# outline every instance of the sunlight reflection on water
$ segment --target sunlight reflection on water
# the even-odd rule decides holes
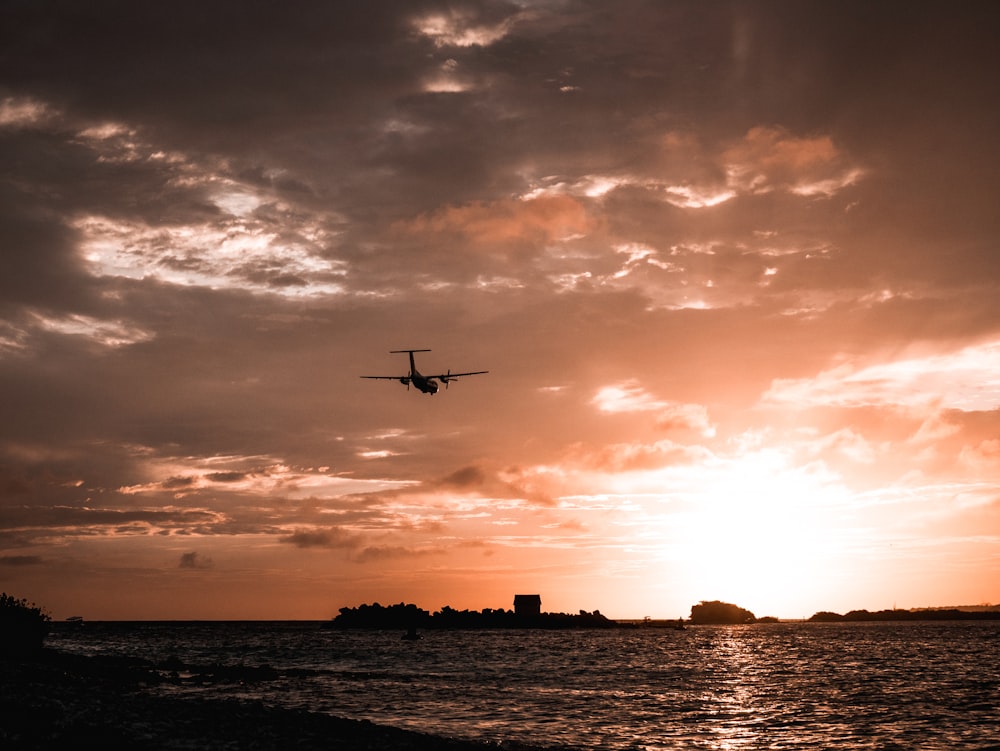
[[[1000,731],[1000,622],[928,624],[776,624],[736,627],[696,627],[681,631],[650,629],[599,631],[478,631],[426,632],[419,642],[403,642],[397,632],[346,632],[322,630],[315,624],[98,624],[79,633],[54,635],[53,647],[90,653],[130,654],[156,660],[173,656],[189,665],[218,664],[275,667],[280,677],[272,681],[185,687],[184,692],[246,697],[446,735],[493,740],[507,739],[612,751],[686,749],[996,749]]]

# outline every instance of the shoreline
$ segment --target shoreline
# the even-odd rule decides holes
[[[409,751],[553,751],[553,747],[512,742],[493,743],[450,738],[298,709],[275,708],[256,700],[160,696],[153,691],[165,679],[151,666],[139,661],[107,657],[74,655],[47,647],[31,657],[0,657],[0,747],[6,749],[46,749],[75,746],[156,751],[215,748],[253,749],[259,751],[283,751],[292,747],[304,751],[390,750]]]

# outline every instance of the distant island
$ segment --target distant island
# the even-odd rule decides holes
[[[822,611],[811,616],[807,621],[820,623],[837,622],[914,621],[945,621],[1000,620],[1000,611],[980,609],[938,608],[908,610],[887,609],[873,612],[866,610],[854,610],[842,615],[834,612]]]
[[[717,625],[727,625],[748,624],[758,622],[758,620],[752,612],[733,604],[719,601],[704,601],[692,607],[690,621],[694,624]]]
[[[925,608],[909,610],[887,609],[872,612],[867,610],[853,610],[843,615],[828,611],[821,611],[810,617],[806,622],[821,623],[856,622],[984,620],[1000,620],[1000,610],[992,610],[990,605],[964,608]],[[779,619],[772,617],[756,618],[752,612],[732,604],[718,601],[704,601],[698,605],[692,606],[690,622],[696,624],[731,625],[761,623],[777,623]]]
[[[1000,620],[1000,610],[991,610],[989,606],[978,606],[974,608],[925,608],[910,610],[887,609],[873,612],[866,610],[853,610],[843,615],[828,611],[818,612],[809,618],[806,622],[821,623],[850,622],[981,620]],[[712,625],[767,623],[777,623],[779,619],[772,617],[756,618],[752,612],[732,604],[718,601],[705,601],[692,607],[690,623]]]
[[[323,624],[328,629],[403,629],[411,632],[417,629],[595,629],[651,627],[676,628],[688,625],[740,625],[778,623],[780,619],[769,616],[758,618],[751,611],[733,604],[720,601],[703,601],[691,607],[690,619],[662,620],[618,621],[607,618],[597,610],[590,612],[581,610],[576,614],[542,612],[540,595],[516,595],[513,610],[485,608],[481,611],[459,610],[446,606],[433,613],[411,604],[402,603],[386,606],[377,603],[341,608],[338,616]],[[949,608],[928,608],[915,610],[853,610],[843,615],[827,611],[818,612],[806,620],[813,623],[901,621],[1000,620],[1000,610]]]
[[[326,625],[331,629],[510,629],[533,628],[551,629],[594,628],[614,628],[620,625],[602,615],[599,611],[587,612],[581,609],[578,614],[554,613],[497,609],[485,609],[481,611],[459,610],[446,606],[439,611],[431,613],[412,604],[399,603],[395,605],[383,606],[376,602],[371,605],[364,604],[355,608],[343,607],[335,618]]]

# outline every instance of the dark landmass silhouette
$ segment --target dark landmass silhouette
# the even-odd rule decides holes
[[[51,618],[41,607],[4,592],[0,596],[0,655],[10,655],[29,654],[42,649],[44,640],[50,630]]]
[[[384,607],[377,602],[370,605],[364,604],[355,608],[344,607],[339,610],[339,615],[324,625],[329,628],[342,629],[445,629],[514,629],[535,628],[540,629],[615,628],[621,625],[607,618],[596,610],[591,613],[581,610],[578,614],[552,613],[542,613],[535,615],[520,614],[510,610],[488,608],[481,611],[456,610],[447,605],[433,614],[412,604],[401,603]]]
[[[415,630],[478,629],[542,629],[676,628],[688,625],[742,625],[780,623],[781,619],[770,616],[758,618],[750,611],[736,604],[717,601],[703,601],[691,607],[690,619],[659,620],[645,619],[638,621],[609,619],[597,610],[590,612],[582,610],[577,614],[556,613],[520,614],[510,610],[488,608],[481,611],[456,610],[447,605],[433,614],[412,604],[401,603],[384,607],[377,602],[356,607],[343,607],[335,618],[323,623],[323,628],[342,629],[400,629],[412,634]],[[928,608],[915,610],[854,610],[843,615],[828,611],[818,612],[806,620],[814,623],[895,621],[1000,620],[1000,610],[948,608]]]
[[[871,612],[867,610],[853,610],[843,615],[827,611],[818,612],[809,618],[808,622],[869,622],[892,621],[951,621],[1000,620],[1000,611],[982,610],[967,610],[955,608],[937,609],[898,610],[894,609]]]
[[[731,625],[756,623],[758,618],[750,611],[733,604],[719,601],[703,601],[697,605],[692,606],[690,621],[694,624]]]

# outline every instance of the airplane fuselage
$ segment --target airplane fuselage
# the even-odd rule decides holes
[[[413,371],[409,376],[400,378],[400,382],[406,385],[412,385],[422,392],[428,394],[433,394],[437,393],[439,386],[437,382],[432,378],[427,378],[421,375],[419,372]]]

